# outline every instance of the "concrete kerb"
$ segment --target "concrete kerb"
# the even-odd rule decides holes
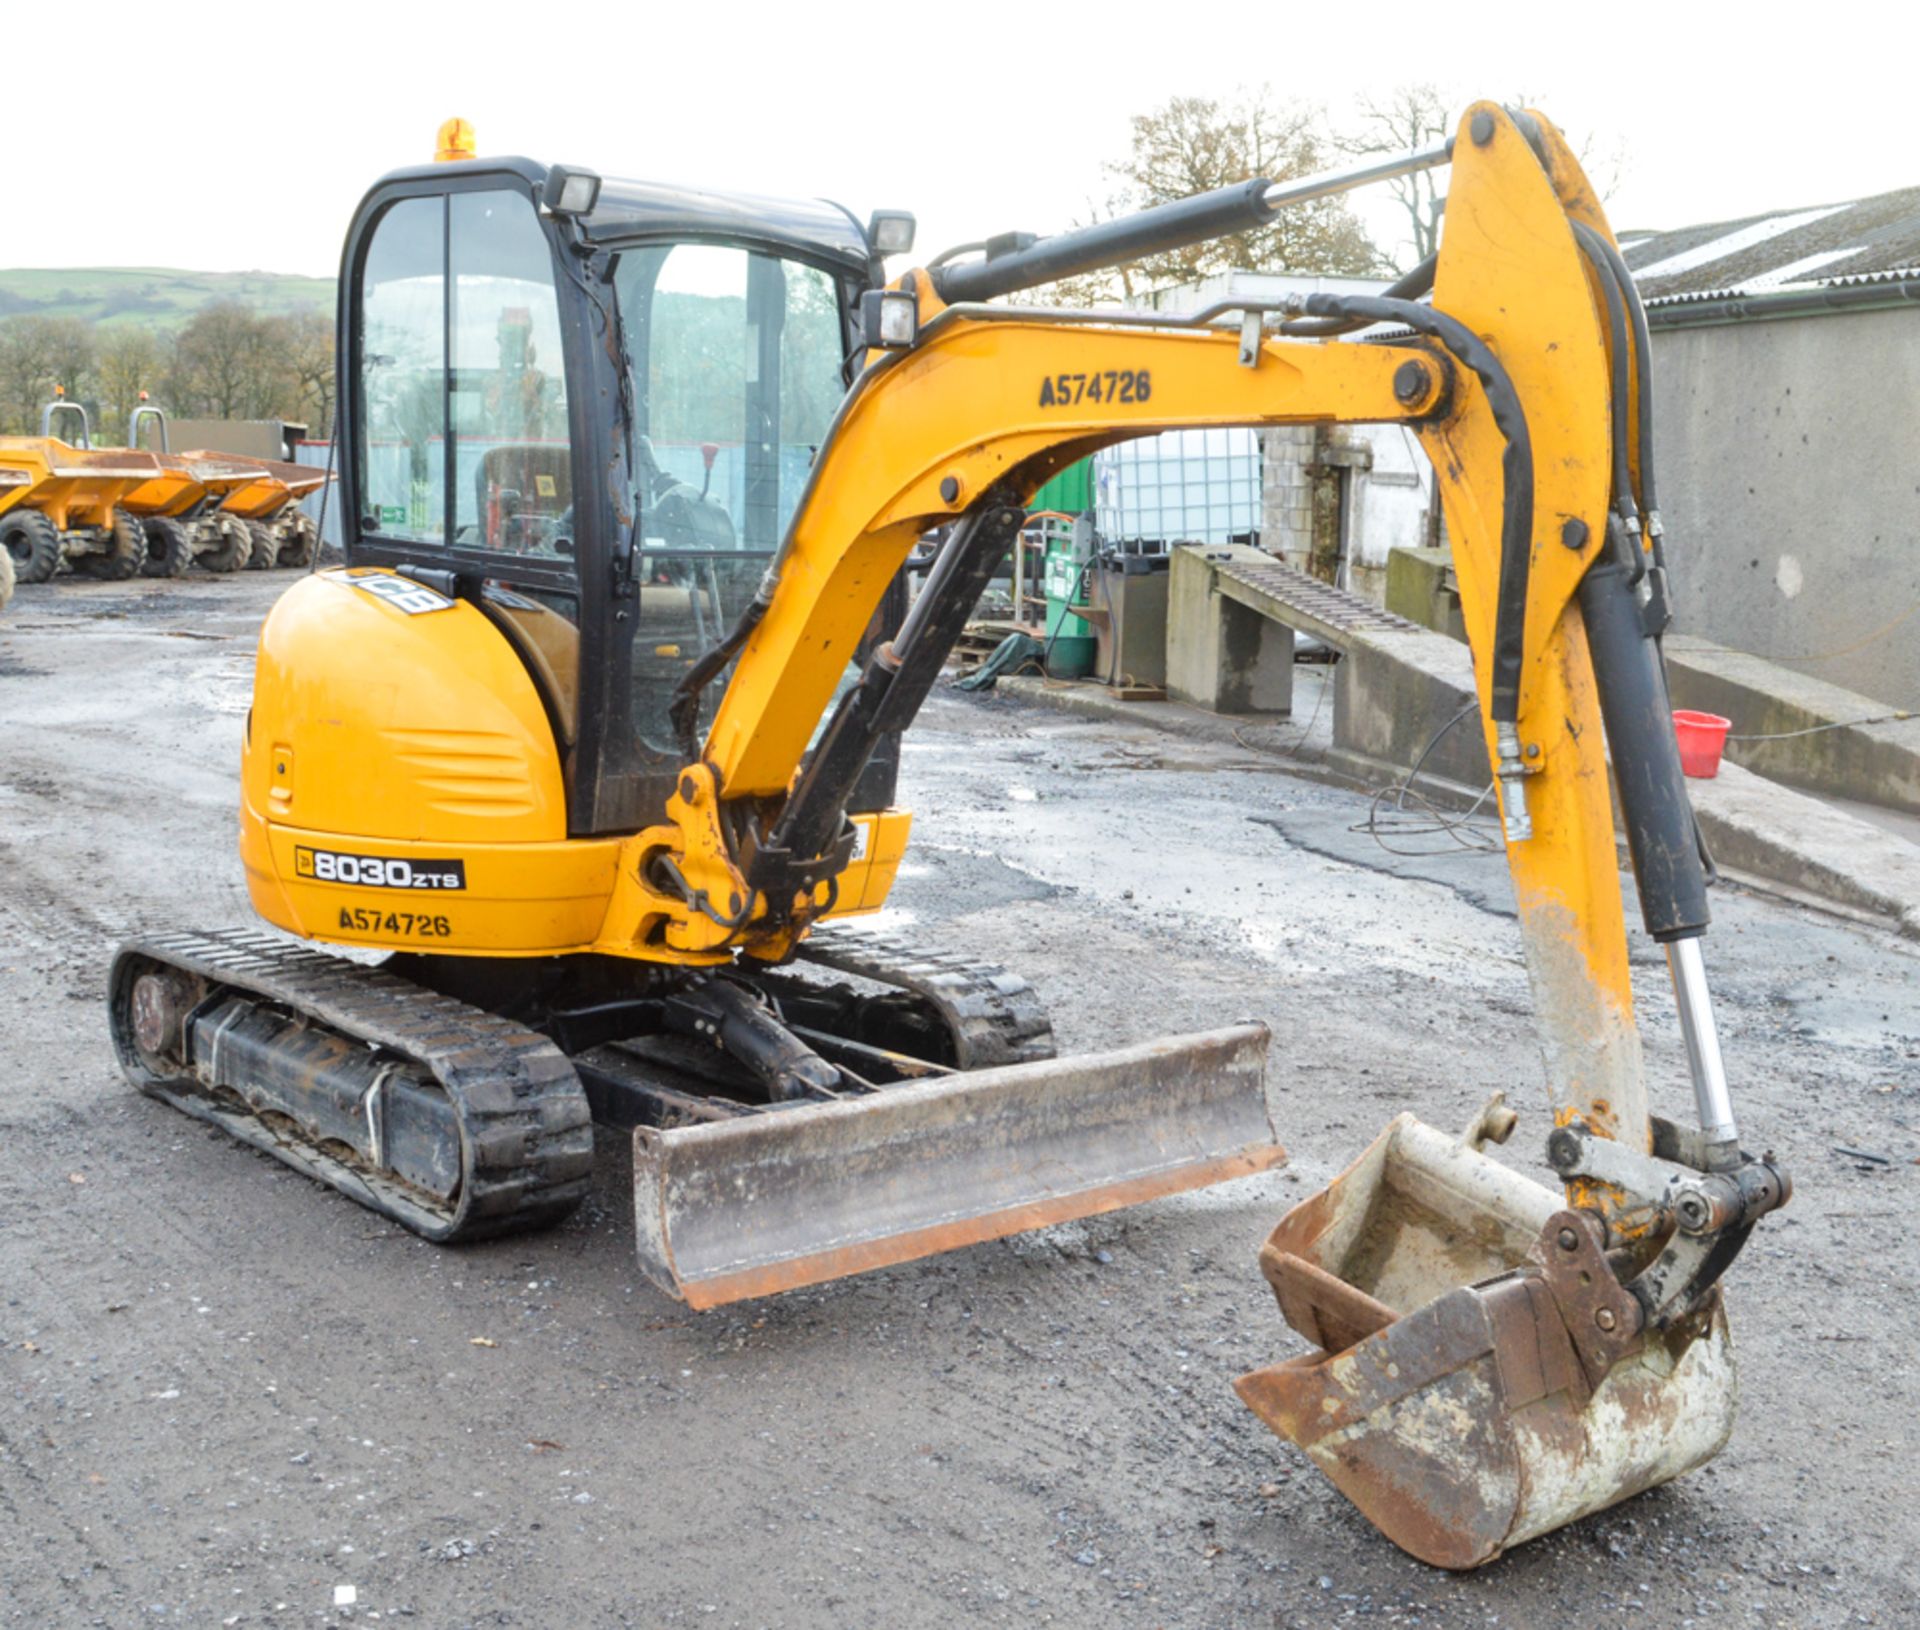
[[[1853,816],[1724,761],[1716,778],[1689,782],[1695,813],[1716,862],[1731,870],[1779,884],[1792,891],[1892,922],[1904,936],[1920,939],[1920,847]]]
[[[996,688],[1003,693],[1081,716],[1122,721],[1173,734],[1227,746],[1248,747],[1244,732],[1250,729],[1301,729],[1306,723],[1299,713],[1224,715],[1169,698],[1164,701],[1124,701],[1098,683],[1048,680],[1032,675],[1009,675],[1000,677]],[[1304,743],[1297,752],[1300,763],[1317,764],[1327,751],[1326,740]],[[1310,714],[1315,703],[1303,695],[1305,710]]]
[[[1735,721],[1726,756],[1770,780],[1920,815],[1920,716],[1887,719],[1899,710],[1882,701],[1785,668],[1776,663],[1690,635],[1670,634],[1666,641],[1670,688],[1676,706],[1711,712]]]

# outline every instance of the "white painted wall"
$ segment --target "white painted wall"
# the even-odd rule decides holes
[[[1389,552],[1398,547],[1422,548],[1428,540],[1428,514],[1432,496],[1432,468],[1411,430],[1399,425],[1366,425],[1349,432],[1364,438],[1372,454],[1372,469],[1356,478],[1350,491],[1353,510],[1349,535],[1349,557],[1353,565],[1384,574]]]

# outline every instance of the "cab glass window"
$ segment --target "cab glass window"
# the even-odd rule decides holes
[[[360,393],[364,405],[359,456],[364,530],[407,541],[442,542],[445,537],[445,200],[424,198],[395,203],[379,220],[365,257],[361,298]]]
[[[472,189],[396,203],[376,223],[363,264],[360,304],[362,429],[357,454],[365,499],[362,532],[383,540],[448,549],[483,580],[477,603],[518,651],[544,697],[563,748],[574,742],[578,717],[579,601],[572,578],[573,482],[559,302],[550,247],[530,197],[510,189]]]
[[[454,464],[453,478],[454,540],[456,546],[552,560],[571,555],[572,478],[566,384],[552,254],[530,199],[509,191],[457,192],[450,197],[449,252],[452,275],[449,329],[453,351],[449,396]]]
[[[629,249],[616,268],[615,283],[631,364],[640,437],[640,604],[634,651],[634,718],[646,750],[666,756],[677,750],[666,710],[677,679],[738,620],[789,523],[843,390],[844,338],[837,287],[830,275],[802,263],[731,247],[685,243]]]

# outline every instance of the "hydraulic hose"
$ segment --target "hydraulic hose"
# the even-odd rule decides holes
[[[1653,442],[1653,395],[1651,373],[1650,329],[1636,281],[1615,244],[1604,235],[1575,222],[1575,232],[1591,255],[1596,251],[1611,273],[1622,295],[1631,327],[1636,373],[1636,396],[1641,508],[1647,520],[1649,531],[1657,539],[1659,535],[1658,504],[1655,484]]]
[[[1493,351],[1467,325],[1429,306],[1402,299],[1317,292],[1305,296],[1304,310],[1312,317],[1398,323],[1434,339],[1478,378],[1505,446],[1502,457],[1503,490],[1501,553],[1492,662],[1491,714],[1497,726],[1517,724],[1534,513],[1534,473],[1528,424],[1518,393]],[[1297,338],[1297,324],[1281,324],[1280,333]]]
[[[1378,298],[1408,300],[1417,300],[1431,293],[1435,282],[1438,258],[1437,252],[1426,258],[1381,291]],[[1333,338],[1370,326],[1370,320],[1356,319],[1343,320],[1297,321],[1286,325],[1285,332],[1292,338]]]
[[[1652,646],[1652,663],[1669,712],[1661,635],[1671,615],[1663,525],[1659,514],[1653,434],[1654,421],[1650,330],[1637,285],[1617,247],[1603,234],[1579,222],[1570,222],[1583,252],[1592,264],[1607,295],[1613,325],[1615,357],[1623,357],[1621,326],[1623,319],[1628,326],[1634,375],[1640,506],[1652,552],[1653,570],[1649,575],[1636,531],[1624,537],[1623,561],[1633,585],[1649,580],[1649,596],[1640,622]],[[1614,390],[1614,418],[1616,489],[1627,490],[1628,477],[1621,474],[1629,432],[1623,421],[1624,391]],[[1687,801],[1693,848],[1698,859],[1703,887],[1716,881],[1718,874],[1710,850]],[[1697,914],[1705,922],[1704,896]],[[1588,604],[1583,584],[1583,612]],[[1650,930],[1654,913],[1647,912]]]
[[[669,717],[686,761],[693,762],[699,755],[697,735],[700,698],[706,686],[722,671],[746,642],[764,615],[772,596],[763,578],[763,591],[748,605],[727,635],[700,657],[675,688],[669,703]]]
[[[1629,362],[1629,339],[1625,296],[1614,270],[1603,251],[1604,238],[1582,223],[1570,221],[1576,240],[1593,269],[1602,290],[1608,318],[1615,377],[1610,382],[1609,400],[1613,429],[1612,443],[1614,482],[1614,505],[1630,540],[1637,544],[1640,528],[1640,511],[1634,495],[1630,455],[1630,405],[1620,377]],[[1634,373],[1644,380],[1644,354],[1634,355]]]

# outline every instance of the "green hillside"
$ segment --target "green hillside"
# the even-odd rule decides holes
[[[134,321],[151,328],[178,329],[203,307],[227,299],[242,301],[263,315],[315,311],[331,316],[334,310],[334,279],[258,272],[213,273],[162,268],[0,269],[0,320],[14,316],[76,317],[98,325]]]

